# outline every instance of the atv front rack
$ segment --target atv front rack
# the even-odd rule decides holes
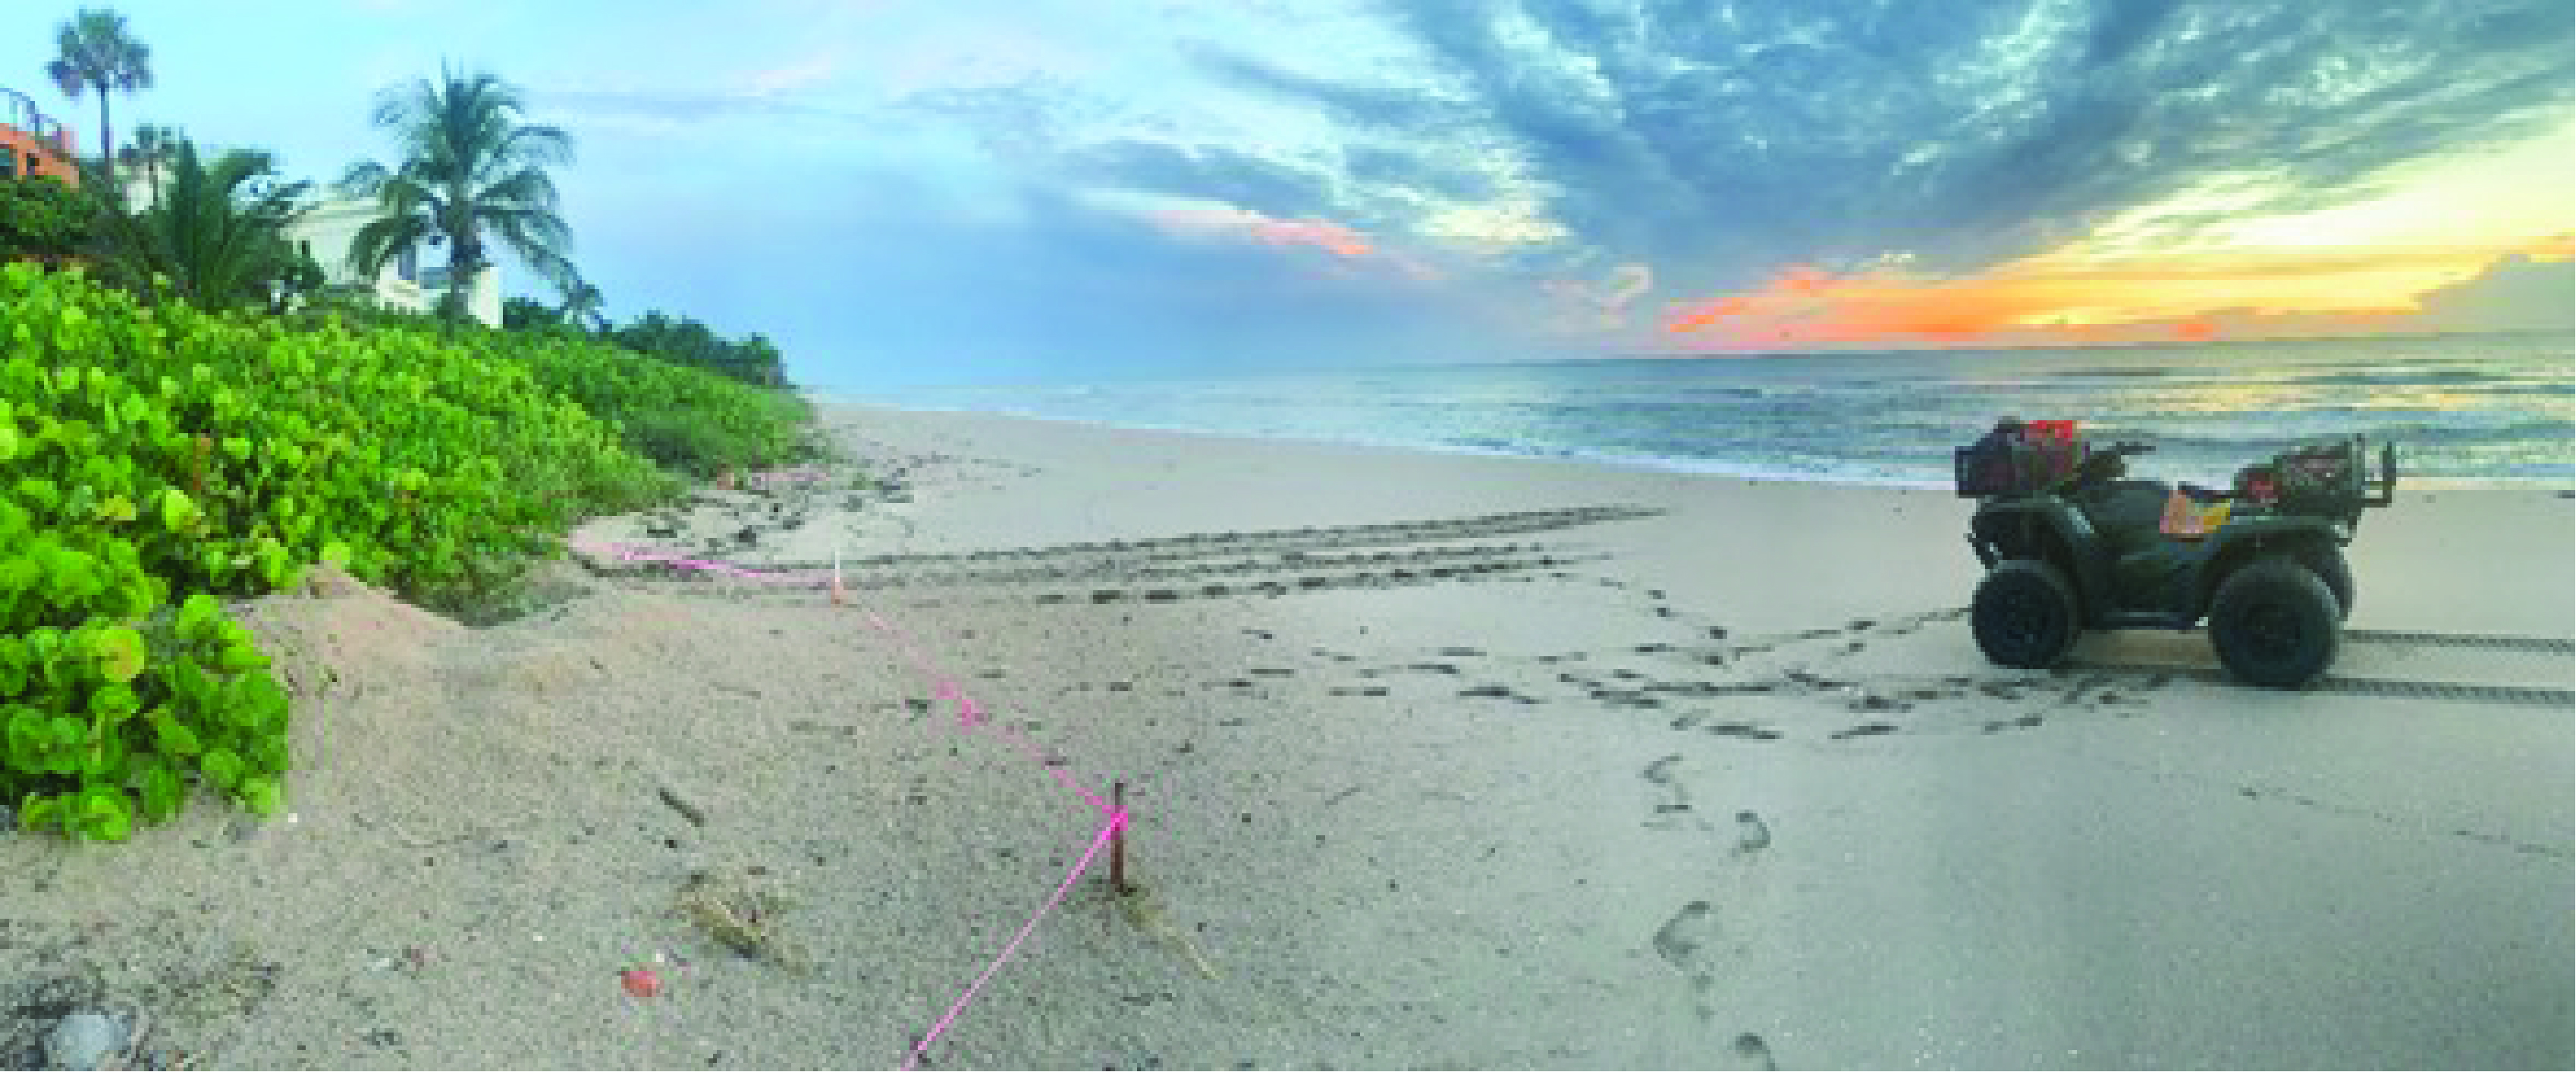
[[[1954,448],[1954,486],[1957,497],[1972,498],[2039,493],[2072,478],[2080,471],[2091,450],[2085,442],[2052,436],[1987,442],[1972,447]]]

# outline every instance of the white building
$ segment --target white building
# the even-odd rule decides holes
[[[375,200],[333,195],[310,206],[287,228],[287,237],[324,270],[326,287],[361,287],[384,307],[415,312],[433,312],[446,289],[447,266],[442,263],[426,263],[418,250],[403,252],[383,266],[372,281],[362,281],[348,260],[357,232],[378,214]],[[467,311],[473,318],[489,327],[501,326],[503,305],[497,266],[485,268],[467,294]],[[129,203],[140,210],[157,202],[157,192],[143,175],[124,177]]]
[[[380,304],[393,308],[422,312],[434,311],[447,286],[447,266],[436,262],[437,250],[423,264],[422,250],[405,251],[384,265],[373,280],[362,280],[348,262],[356,233],[377,215],[377,204],[371,199],[332,197],[307,209],[288,230],[288,236],[325,271],[326,286],[366,288]],[[497,266],[483,269],[467,293],[467,313],[486,326],[499,327],[502,321],[502,300]]]

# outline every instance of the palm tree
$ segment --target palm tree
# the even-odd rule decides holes
[[[110,119],[110,91],[134,92],[152,87],[148,47],[129,34],[124,17],[108,9],[84,9],[58,29],[58,55],[46,68],[48,76],[69,96],[76,100],[86,91],[96,91],[99,100],[101,132],[98,152],[103,171],[113,184],[113,140]]]
[[[204,309],[223,309],[257,302],[280,303],[281,289],[316,283],[301,277],[315,273],[286,237],[286,228],[301,214],[311,182],[279,182],[275,158],[266,152],[234,149],[205,162],[194,144],[181,137],[172,144],[168,188],[141,213],[111,212],[106,216],[117,232],[115,246],[140,278],[166,277],[176,296]]]
[[[576,275],[558,281],[562,301],[557,311],[559,321],[595,335],[606,331],[609,324],[604,314],[602,294],[597,287]]]
[[[118,153],[118,161],[123,164],[142,168],[145,180],[144,187],[148,199],[157,198],[162,171],[175,160],[177,145],[182,136],[175,127],[143,123],[134,129],[130,143]]]
[[[558,127],[522,123],[523,101],[519,91],[487,73],[464,75],[444,69],[440,78],[385,92],[374,107],[373,122],[399,139],[404,159],[392,170],[370,160],[353,166],[342,183],[349,192],[378,199],[380,215],[360,228],[352,242],[351,264],[363,278],[373,278],[387,261],[407,250],[444,242],[449,252],[448,293],[441,304],[444,315],[461,319],[465,289],[491,264],[492,242],[508,247],[544,278],[563,279],[575,274],[564,254],[570,244],[569,230],[558,213],[559,195],[545,167],[570,163],[571,137]]]

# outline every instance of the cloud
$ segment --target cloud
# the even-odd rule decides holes
[[[1351,237],[1317,221],[1272,220],[1229,211],[1208,213],[1192,228],[1124,205],[1099,203],[1038,179],[1001,183],[973,198],[941,197],[912,172],[891,166],[848,170],[820,205],[745,204],[720,214],[689,214],[584,236],[592,261],[657,265],[650,276],[604,276],[599,284],[627,309],[720,307],[773,338],[822,367],[868,368],[868,382],[948,382],[1238,370],[1319,365],[1366,355],[1388,360],[1503,359],[1535,355],[1527,342],[1476,295],[1415,281],[1392,252],[1340,256],[1326,248]]]
[[[1281,220],[1239,208],[1161,209],[1149,217],[1172,233],[1188,236],[1232,236],[1277,246],[1308,245],[1345,257],[1365,257],[1375,252],[1365,237],[1346,227],[1318,220]]]
[[[2148,256],[2240,220],[2336,207],[2421,165],[2565,121],[2576,84],[2572,13],[2556,2],[2340,0],[1966,0],[1953,4],[1651,0],[1352,0],[1366,34],[1322,2],[1270,24],[1216,0],[1109,17],[1088,6],[1033,2],[1016,37],[920,7],[846,57],[820,51],[701,90],[650,84],[565,86],[542,99],[584,121],[627,123],[719,145],[760,144],[759,174],[725,176],[722,222],[632,224],[667,270],[637,284],[753,304],[816,348],[881,350],[920,375],[1115,360],[1137,367],[1556,352],[1626,332],[1677,347],[2165,338],[2300,328],[2332,333],[2408,323],[2414,298],[2469,283],[2506,251],[2496,247],[2192,258]],[[2422,312],[2472,319],[2530,307],[2461,291]],[[790,91],[874,77],[885,94],[861,100]],[[621,203],[666,199],[672,166]],[[779,151],[779,132],[804,134],[805,157]],[[744,262],[798,264],[796,271],[744,273]],[[728,152],[689,166],[740,172]]]
[[[2555,260],[2519,255],[2500,258],[2490,269],[2474,278],[2424,294],[2419,300],[2421,324],[2428,330],[2535,329],[2576,329],[2576,263],[2566,259],[2568,236],[2558,236],[2547,252],[2558,254]]]
[[[764,95],[809,88],[826,83],[838,74],[844,64],[844,49],[832,48],[788,63],[752,72],[744,82],[752,94]]]
[[[1228,84],[1328,111],[1357,135],[1413,145],[1418,158],[1447,150],[1453,161],[1423,168],[1425,190],[1454,184],[1455,157],[1500,157],[1526,172],[1577,256],[1654,264],[1660,279],[1691,289],[1741,285],[1790,260],[1843,266],[1904,250],[1933,272],[1971,271],[2063,242],[2118,214],[2226,175],[2258,178],[2240,215],[2333,205],[2378,170],[2462,146],[2519,135],[2560,117],[2571,94],[2570,8],[2557,2],[2440,4],[2258,0],[1916,4],[1711,4],[1698,0],[1385,0],[1385,21],[1429,58],[1436,77],[1404,83],[1324,78],[1237,53],[1211,55],[1204,66]],[[1371,156],[1370,182],[1403,183],[1398,156]]]
[[[1563,317],[1555,326],[1559,332],[1579,335],[1621,331],[1632,326],[1633,305],[1653,287],[1653,270],[1645,264],[1625,264],[1617,267],[1598,283],[1575,280],[1547,280],[1541,288],[1563,305]]]
[[[1067,163],[1075,178],[1121,190],[1223,202],[1270,217],[1338,216],[1332,178],[1318,170],[1219,145],[1191,145],[1139,140],[1121,140],[1077,151]]]
[[[531,87],[527,95],[532,111],[558,122],[599,121],[649,125],[668,130],[723,124],[738,124],[747,120],[835,123],[868,126],[883,124],[887,117],[881,109],[823,103],[758,89],[747,81],[743,88],[694,89],[682,87],[633,88],[618,86]]]

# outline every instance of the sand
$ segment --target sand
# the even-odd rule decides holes
[[[2352,555],[2362,595],[2334,678],[2296,695],[2224,685],[2198,635],[2097,635],[2057,674],[2003,672],[1980,659],[1961,616],[1977,573],[1955,497],[831,406],[836,433],[892,487],[849,490],[846,476],[703,494],[696,508],[592,522],[549,580],[559,605],[495,628],[467,629],[344,579],[245,608],[297,688],[292,819],[260,823],[206,803],[119,848],[0,836],[0,1000],[0,1044],[74,1004],[149,1014],[142,1061],[208,1067],[898,1067],[922,1049],[929,1068],[2568,1067],[2576,1058],[2571,650],[2576,650],[2576,504],[2546,492],[2410,492],[2366,518]],[[731,951],[676,906],[697,875],[763,912],[757,957]],[[1030,928],[1101,835],[1114,782],[1131,808],[1131,898],[1107,891],[1105,854]],[[797,579],[789,585],[638,564],[618,545]],[[660,988],[636,997],[619,973],[641,967]],[[841,555],[846,603],[822,584]]]

